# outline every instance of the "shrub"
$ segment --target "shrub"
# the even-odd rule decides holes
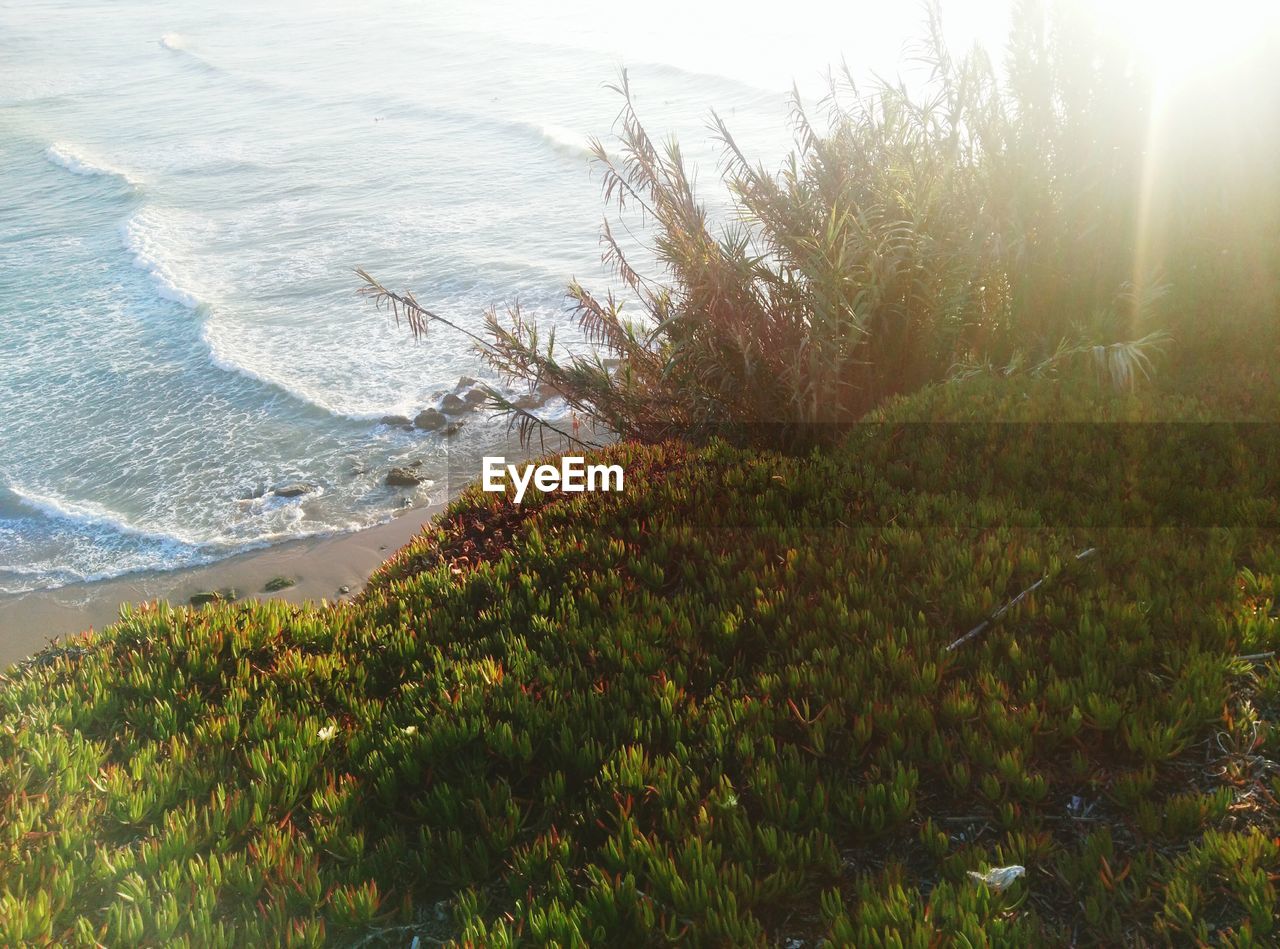
[[[1224,334],[1274,333],[1278,262],[1273,250],[1280,220],[1280,187],[1255,168],[1254,156],[1208,153],[1191,143],[1197,129],[1170,117],[1184,107],[1220,133],[1251,127],[1252,116],[1222,104],[1212,116],[1192,89],[1173,101],[1145,75],[1133,49],[1114,42],[1071,3],[1017,5],[1003,81],[980,49],[956,59],[946,48],[935,7],[919,55],[931,72],[924,92],[913,95],[903,85],[856,86],[848,71],[832,79],[825,124],[811,120],[797,94],[793,103],[798,147],[775,176],[750,163],[718,116],[711,122],[725,149],[724,180],[734,198],[731,221],[716,229],[697,194],[677,142],[653,142],[635,110],[626,74],[616,88],[623,101],[615,150],[594,143],[606,200],[650,225],[658,272],[646,274],[619,244],[607,218],[602,233],[604,255],[639,311],[633,318],[612,294],[601,297],[575,282],[569,290],[583,334],[595,348],[589,355],[567,354],[517,307],[488,315],[488,337],[478,340],[483,357],[505,376],[553,387],[580,413],[622,436],[641,440],[722,438],[786,449],[822,442],[887,399],[976,366],[1052,365],[1074,355],[1096,359],[1114,380],[1126,386],[1146,376],[1166,322],[1198,358],[1215,354]],[[416,333],[439,317],[361,271],[367,294],[407,315]],[[1221,187],[1222,180],[1248,168],[1249,187]],[[1280,142],[1268,131],[1248,133],[1259,148]],[[1261,67],[1236,79],[1270,87]]]

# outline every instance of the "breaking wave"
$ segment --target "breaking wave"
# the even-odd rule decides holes
[[[190,309],[197,309],[204,303],[195,293],[183,287],[175,275],[172,266],[166,259],[163,238],[151,215],[145,209],[127,220],[122,226],[122,236],[125,247],[133,256],[134,265],[149,274],[160,296],[178,303]]]
[[[92,177],[108,177],[115,178],[133,188],[139,187],[140,183],[136,178],[128,173],[87,155],[71,146],[61,143],[50,144],[45,151],[45,157],[51,163],[77,175]]]
[[[43,515],[47,519],[61,522],[89,531],[108,531],[115,534],[189,549],[199,545],[190,539],[137,526],[132,523],[124,516],[92,501],[74,501],[50,492],[39,492],[9,483],[4,485],[5,491],[22,506]]]

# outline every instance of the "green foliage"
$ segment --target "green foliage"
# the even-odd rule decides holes
[[[1135,475],[1130,493],[1079,500],[1080,485],[1043,474],[1106,462],[1107,441],[1066,438],[1057,451],[976,437],[958,453],[930,456],[906,435],[924,418],[1206,418],[1204,407],[1085,383],[978,378],[896,402],[837,451],[800,457],[711,446],[618,444],[606,454],[628,470],[625,495],[535,495],[519,507],[473,489],[381,569],[358,601],[321,608],[272,602],[127,609],[120,622],[8,670],[0,687],[0,944],[200,945],[451,942],[462,944],[773,944],[796,938],[848,945],[1033,944],[1273,940],[1276,895],[1280,734],[1280,615],[1280,537],[1252,524],[1275,521],[1275,491],[1259,499],[1248,453],[1226,453],[1222,504],[1254,512],[1230,529],[1140,526],[1161,505],[1160,465]],[[1045,574],[1054,577],[962,648],[946,646]],[[999,893],[973,881],[967,871],[1022,863],[1027,875]],[[1068,568],[1085,544],[1100,553]]]

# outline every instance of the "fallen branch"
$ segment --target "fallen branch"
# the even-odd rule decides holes
[[[1276,657],[1276,651],[1265,652],[1245,655],[1241,655],[1234,657],[1234,661],[1241,662],[1266,662]]]
[[[1010,610],[1052,578],[1050,573],[1046,574],[1001,607],[964,635],[957,639],[948,646],[946,651],[950,652],[972,639],[978,636],[1004,616]],[[1097,548],[1090,547],[1076,555],[1074,559],[1078,563],[1096,554]]]

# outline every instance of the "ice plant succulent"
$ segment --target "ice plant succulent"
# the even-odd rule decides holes
[[[1061,944],[1086,931],[1102,943],[1275,940],[1279,776],[1280,640],[1280,514],[1271,484],[1280,445],[1222,428],[1222,441],[1186,441],[1178,426],[1131,423],[1213,418],[1196,399],[1114,392],[1087,373],[1082,382],[978,377],[894,403],[835,451],[800,458],[713,445],[615,446],[593,460],[626,467],[625,494],[532,493],[521,503],[473,489],[380,570],[355,602],[320,608],[274,601],[126,611],[119,623],[5,673],[0,699],[0,943],[295,944],[436,941],[461,945],[544,943],[837,944]],[[960,649],[946,647],[1044,577],[1052,576]],[[978,885],[971,873],[1025,866],[1013,886]],[[1014,424],[1104,417],[1122,424]]]

